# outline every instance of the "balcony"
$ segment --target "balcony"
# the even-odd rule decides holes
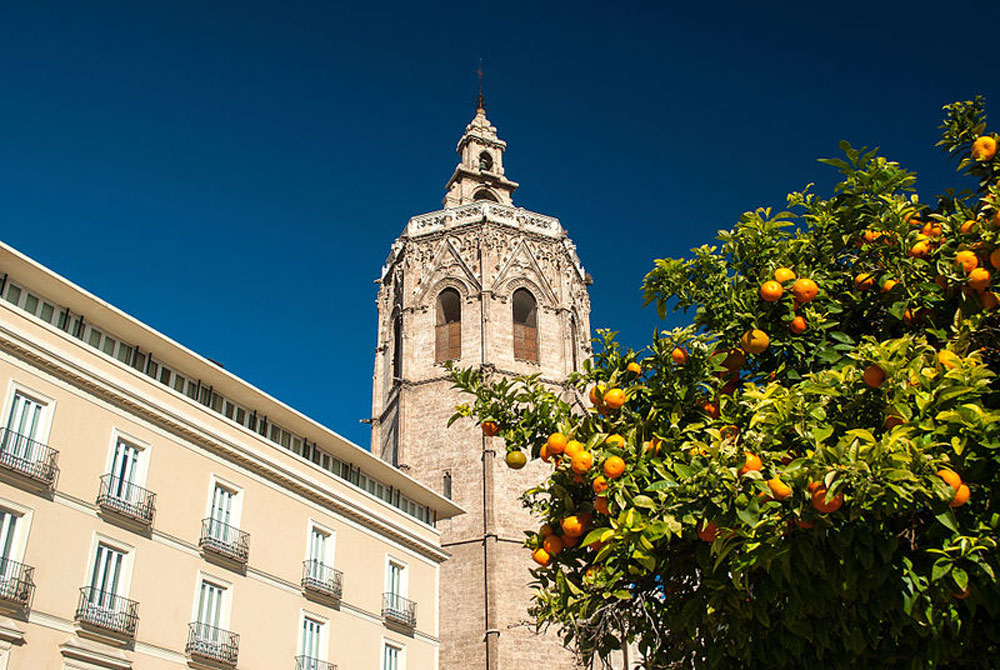
[[[416,603],[391,592],[386,592],[383,597],[382,616],[387,623],[396,624],[411,629],[415,627],[416,623]]]
[[[189,635],[185,651],[192,659],[228,668],[235,667],[237,663],[240,635],[199,622],[189,623]]]
[[[134,639],[138,620],[137,612],[138,602],[131,600],[91,587],[82,587],[80,591],[80,598],[74,619],[84,626],[118,637]]]
[[[33,579],[34,568],[8,559],[1,559],[0,564],[0,602],[16,610],[24,611],[29,610],[35,587]]]
[[[342,572],[324,564],[323,562],[315,560],[305,560],[303,564],[303,571],[301,585],[305,591],[334,600],[341,600],[343,587],[343,577]]]
[[[108,474],[101,477],[100,488],[96,503],[105,511],[114,513],[147,527],[152,525],[155,509],[155,494],[139,486],[115,476]]]
[[[48,490],[54,489],[59,471],[57,465],[58,451],[27,437],[4,428],[0,428],[0,467]]]
[[[337,666],[332,663],[305,656],[297,656],[295,659],[295,670],[337,670]]]
[[[202,524],[202,532],[198,545],[205,551],[223,557],[243,565],[247,564],[249,549],[249,533],[211,518],[205,518]]]

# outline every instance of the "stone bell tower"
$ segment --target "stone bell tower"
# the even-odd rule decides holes
[[[532,665],[557,670],[574,668],[574,659],[553,634],[536,636],[529,621],[531,558],[522,546],[525,530],[538,525],[519,504],[519,495],[546,476],[542,463],[532,463],[518,472],[505,467],[503,439],[487,437],[469,420],[445,426],[456,405],[470,400],[451,387],[443,362],[509,375],[537,374],[556,388],[591,354],[587,276],[560,221],[513,205],[511,197],[518,184],[506,178],[503,163],[506,146],[488,120],[481,98],[475,116],[457,145],[461,160],[447,184],[443,209],[411,218],[401,236],[393,244],[382,273],[377,301],[379,325],[373,389],[372,451],[461,505],[468,513],[439,523],[443,544],[453,556],[442,565],[440,606],[441,670],[521,670]]]

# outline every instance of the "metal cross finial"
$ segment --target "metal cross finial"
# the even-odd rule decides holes
[[[485,105],[483,91],[483,79],[482,58],[480,58],[477,70],[478,80],[478,85],[477,110],[485,110]]]

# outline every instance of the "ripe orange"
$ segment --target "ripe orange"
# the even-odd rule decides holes
[[[921,240],[913,245],[908,252],[910,257],[917,258],[925,258],[930,251],[930,247],[927,241]]]
[[[595,494],[600,494],[607,490],[608,486],[607,479],[602,475],[598,475],[594,480],[592,484],[592,488]]]
[[[936,472],[936,475],[942,479],[957,492],[963,483],[960,476],[952,470],[942,469]]]
[[[990,255],[989,258],[991,265],[996,269],[1000,270],[1000,246],[999,248],[994,249]]]
[[[551,557],[547,551],[543,548],[539,547],[532,552],[532,559],[539,565],[544,567],[548,565],[551,561]]]
[[[778,476],[768,480],[767,484],[775,499],[779,501],[784,501],[791,495],[792,491],[791,487],[784,483]]]
[[[611,456],[605,460],[603,467],[604,474],[609,479],[614,479],[622,475],[625,469],[625,462],[620,456]]]
[[[568,441],[565,435],[557,432],[550,435],[547,442],[548,452],[551,455],[557,455],[562,453],[565,451]]]
[[[743,350],[750,354],[760,354],[768,348],[769,344],[769,337],[764,331],[757,329],[751,329],[744,334],[740,341]]]
[[[573,455],[571,459],[571,467],[573,472],[580,475],[585,473],[593,466],[593,456],[591,452],[587,451],[580,451]]]
[[[608,506],[608,502],[606,496],[597,496],[594,500],[594,508],[599,514],[609,515],[610,513]]]
[[[783,289],[780,283],[772,280],[763,283],[760,289],[760,297],[766,302],[775,302],[780,299],[783,292]]]
[[[971,251],[965,250],[958,252],[955,257],[955,264],[962,267],[966,274],[977,267],[979,263],[978,259],[975,253]]]
[[[687,362],[688,355],[685,349],[680,347],[678,347],[673,349],[671,355],[672,361],[678,365],[683,365]]]
[[[944,368],[953,369],[960,362],[959,358],[955,353],[948,350],[940,350],[937,355],[938,360]]]
[[[613,447],[619,448],[623,448],[625,445],[625,441],[624,437],[619,434],[612,434],[605,439],[605,443]]]
[[[567,444],[565,448],[565,454],[571,458],[584,449],[584,445],[580,442],[576,440],[570,440]]]
[[[606,406],[612,410],[618,410],[625,404],[626,398],[624,391],[619,388],[614,388],[606,392],[603,399]]]
[[[774,273],[774,279],[778,282],[782,283],[796,279],[796,274],[792,269],[785,267],[778,267]]]
[[[499,428],[496,422],[489,420],[481,422],[481,429],[484,435],[490,437],[497,435],[499,431]]]
[[[762,461],[757,455],[751,452],[745,451],[745,464],[740,468],[739,473],[741,476],[751,471],[760,471],[762,467]]]
[[[627,366],[627,371],[631,372],[637,375],[641,374],[642,370],[640,365],[635,362],[630,362]]]
[[[990,272],[984,268],[975,268],[968,274],[968,285],[975,290],[980,293],[984,292],[989,285],[991,277]]]
[[[973,159],[980,162],[984,162],[993,159],[997,152],[997,140],[991,136],[981,136],[974,141],[972,146],[971,153]]]
[[[575,537],[579,537],[584,534],[585,527],[582,519],[576,515],[571,515],[562,520],[561,525],[564,535]]]
[[[891,279],[887,279],[883,284],[881,288],[881,293],[888,293],[892,291],[899,283],[897,280]]]
[[[523,468],[527,461],[526,455],[520,451],[509,451],[505,457],[505,462],[508,467],[515,470]]]
[[[863,375],[864,382],[870,387],[877,388],[885,381],[885,372],[879,365],[870,365],[865,368]]]
[[[968,234],[974,226],[976,222],[973,220],[968,220],[963,222],[959,228],[959,231],[964,234]]]
[[[543,542],[543,549],[552,557],[558,555],[562,550],[564,545],[563,540],[558,536],[553,534],[546,537]]]
[[[812,495],[812,504],[816,510],[824,514],[835,512],[843,505],[843,494],[839,493],[828,501],[826,500],[827,490],[824,486],[817,487]]]
[[[795,298],[799,303],[804,304],[812,301],[818,295],[818,286],[813,280],[806,278],[801,278],[796,281],[792,288]]]
[[[870,290],[874,285],[874,277],[868,273],[863,273],[856,276],[854,280],[855,287],[859,290]]]
[[[971,491],[967,485],[963,483],[958,488],[953,499],[950,504],[953,509],[964,505],[969,499],[971,495]]]
[[[707,521],[703,519],[699,524],[696,530],[698,538],[705,542],[713,542],[716,538],[718,534],[718,527],[711,521]]]

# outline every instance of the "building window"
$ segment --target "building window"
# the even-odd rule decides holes
[[[461,298],[459,292],[453,288],[445,288],[438,296],[436,303],[436,333],[435,362],[443,362],[449,360],[457,360],[461,358]]]
[[[386,642],[384,645],[382,670],[405,670],[402,661],[402,648],[393,644]]]
[[[528,290],[521,288],[515,291],[512,298],[513,326],[513,349],[515,359],[538,363],[537,318],[537,303],[534,297]]]

